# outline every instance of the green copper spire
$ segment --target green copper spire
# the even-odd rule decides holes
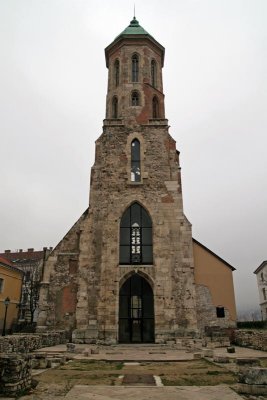
[[[136,18],[135,16],[134,16],[130,23],[130,25],[122,32],[116,37],[116,39],[122,35],[124,36],[127,35],[147,35],[151,36],[147,31],[146,32],[142,26],[140,26],[139,22]]]
[[[105,50],[106,62],[107,67],[109,66],[109,62],[110,52],[113,48],[124,40],[131,41],[139,42],[139,40],[147,40],[153,43],[159,50],[161,54],[161,57],[162,67],[164,63],[164,53],[165,51],[163,46],[158,42],[140,25],[138,20],[136,18],[135,13],[134,11],[134,16],[130,23],[113,41],[109,46],[107,46]]]

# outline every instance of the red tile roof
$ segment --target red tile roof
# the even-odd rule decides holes
[[[12,264],[9,260],[5,258],[0,255],[0,263],[5,264],[9,266],[12,266]]]

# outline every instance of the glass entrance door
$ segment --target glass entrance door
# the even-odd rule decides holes
[[[119,307],[119,342],[124,343],[142,343],[140,342],[149,343],[154,342],[154,302],[152,289],[148,282],[138,274],[133,274],[123,285],[120,290]]]

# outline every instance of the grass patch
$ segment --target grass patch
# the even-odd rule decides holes
[[[66,370],[87,371],[95,371],[100,370],[98,371],[112,370],[114,369],[119,370],[123,368],[123,363],[119,362],[109,362],[93,360],[74,360],[76,361],[71,361],[64,365],[58,368],[61,370]]]
[[[174,362],[143,362],[139,365],[125,365],[120,362],[109,362],[93,360],[74,360],[64,365],[52,370],[47,370],[35,378],[39,381],[39,385],[62,387],[65,392],[75,385],[120,385],[119,375],[135,374],[140,375],[155,375],[160,376],[164,385],[172,386],[191,385],[204,386],[224,384],[234,384],[237,380],[235,374],[220,366],[215,365],[203,359],[197,360]]]

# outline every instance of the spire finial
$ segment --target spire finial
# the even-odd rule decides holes
[[[136,19],[135,12],[135,2],[134,5],[134,19]]]

